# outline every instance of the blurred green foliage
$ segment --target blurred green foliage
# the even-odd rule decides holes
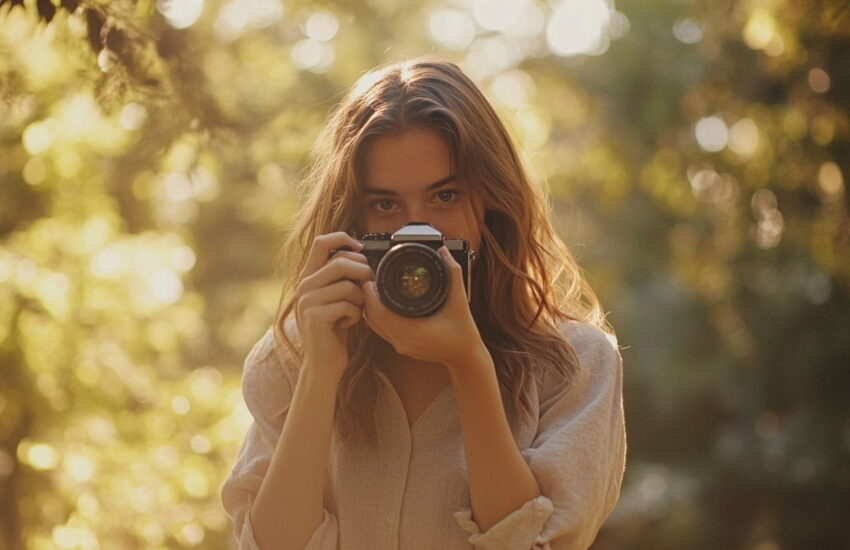
[[[825,549],[850,547],[850,306],[850,230],[846,178],[850,170],[850,3],[834,0],[649,0],[641,2],[502,0],[321,2],[260,0],[0,1],[0,526],[0,549],[234,548],[232,533],[217,496],[250,420],[240,392],[241,362],[273,316],[278,296],[274,259],[287,221],[298,204],[296,189],[324,117],[361,73],[383,61],[434,51],[458,62],[482,86],[526,152],[527,167],[551,190],[557,226],[599,293],[624,349],[629,459],[621,501],[597,539],[594,549]]]

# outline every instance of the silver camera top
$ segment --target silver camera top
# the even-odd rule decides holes
[[[444,238],[443,234],[427,222],[413,221],[406,224],[393,233],[373,233],[361,236],[361,241],[364,245],[364,250],[386,250],[397,244],[406,242],[435,243],[442,243],[450,251],[463,251],[468,250],[468,244],[466,240]]]
[[[395,242],[420,241],[443,241],[443,235],[435,228],[426,222],[417,222],[410,222],[392,234],[391,240]]]

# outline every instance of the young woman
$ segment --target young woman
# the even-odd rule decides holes
[[[548,219],[547,194],[530,182],[507,131],[479,89],[456,65],[431,56],[385,65],[363,76],[333,113],[320,140],[316,162],[306,182],[307,198],[295,219],[284,252],[293,255],[277,318],[246,357],[242,378],[244,400],[254,419],[220,496],[242,549],[282,550],[457,549],[587,549],[617,500],[625,465],[625,435],[622,402],[622,361],[613,331],[603,317],[598,300]],[[451,277],[446,301],[435,314],[419,317],[400,315],[383,304],[357,234],[393,232],[412,221],[428,222],[448,239],[466,239],[474,252],[468,298],[460,265],[443,246],[439,251]]]

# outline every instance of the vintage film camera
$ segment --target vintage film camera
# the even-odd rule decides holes
[[[471,300],[471,279],[470,266],[476,252],[470,250],[468,241],[463,239],[447,239],[435,228],[426,222],[410,222],[393,233],[378,233],[364,234],[359,241],[365,246],[359,252],[366,257],[375,275],[376,288],[383,303],[390,309],[400,314],[411,317],[427,316],[439,311],[448,295],[451,279],[448,265],[437,251],[444,244],[453,257],[461,265],[467,301]],[[329,258],[338,251],[349,247],[329,251]]]

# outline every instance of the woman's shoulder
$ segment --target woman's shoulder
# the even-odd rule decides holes
[[[592,322],[569,319],[560,323],[559,332],[564,339],[573,349],[578,357],[580,365],[588,366],[599,362],[593,359],[611,358],[612,354],[619,353],[617,335],[607,332]]]
[[[293,370],[297,372],[297,364],[283,339],[275,334],[274,326],[270,325],[253,345],[245,360],[245,368],[273,363],[282,371],[289,373]],[[300,345],[300,336],[294,319],[288,319],[284,325],[284,330],[291,342],[297,346]]]
[[[559,322],[558,328],[560,335],[573,351],[577,362],[571,376],[567,377],[551,368],[545,370],[542,375],[540,387],[541,398],[545,399],[568,389],[583,386],[590,380],[613,379],[617,377],[621,364],[621,360],[616,336],[588,321],[570,319]]]
[[[242,390],[245,401],[252,413],[266,416],[282,412],[291,397],[297,378],[297,365],[284,341],[278,341],[273,326],[269,326],[253,345],[243,362],[242,381]],[[285,323],[286,334],[297,344],[298,335],[294,320],[290,320]],[[276,410],[269,410],[270,406]]]

